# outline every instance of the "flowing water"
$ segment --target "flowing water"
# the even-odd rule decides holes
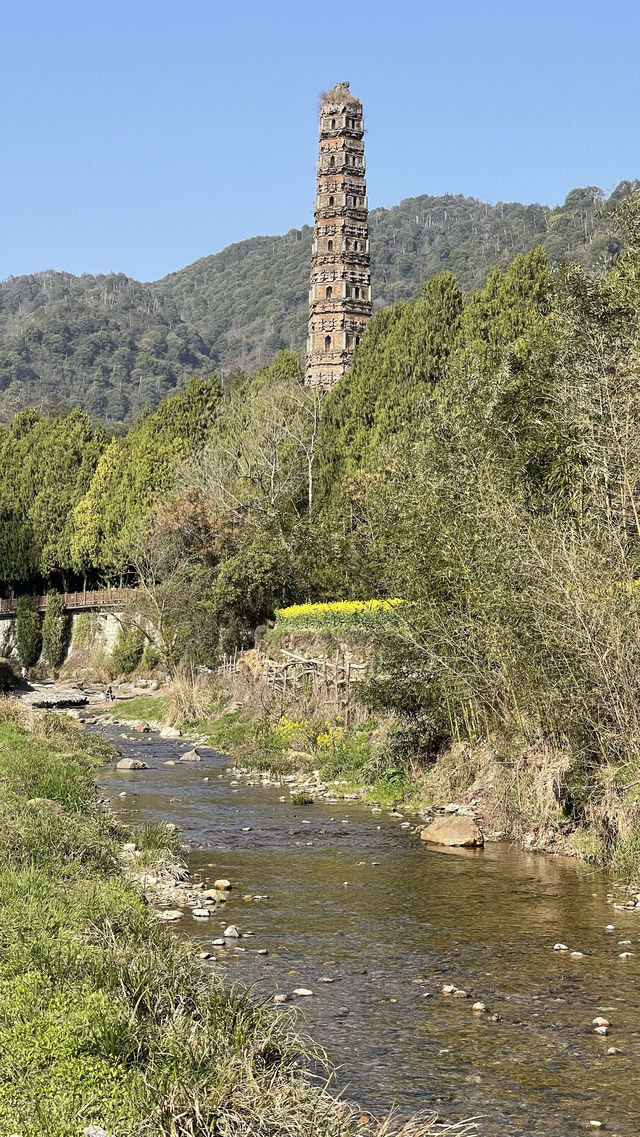
[[[186,914],[178,928],[216,956],[215,969],[230,979],[252,985],[260,996],[307,987],[314,995],[294,1000],[299,1026],[325,1047],[350,1098],[377,1112],[395,1105],[404,1112],[433,1108],[449,1120],[480,1114],[480,1132],[488,1137],[574,1137],[599,1120],[608,1134],[637,1137],[640,1131],[640,913],[614,910],[606,901],[607,881],[567,860],[524,853],[502,844],[475,851],[446,851],[425,847],[398,819],[353,802],[302,807],[278,800],[285,788],[233,785],[225,757],[201,747],[203,763],[166,766],[192,744],[135,734],[120,738],[121,726],[112,735],[123,755],[143,757],[152,768],[139,772],[105,771],[101,784],[113,810],[135,823],[158,818],[177,825],[188,848],[192,879],[228,877],[234,886],[224,910],[203,921]],[[254,935],[215,949],[212,942],[229,922]],[[609,1037],[594,1035],[591,1021],[601,1013],[613,1023]],[[469,991],[470,999],[446,998],[439,992],[446,982]],[[558,940],[585,954],[580,960],[553,949]],[[471,1011],[475,999],[487,1003],[486,1015]],[[610,1045],[622,1052],[608,1057]]]

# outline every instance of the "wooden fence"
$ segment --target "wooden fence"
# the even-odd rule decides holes
[[[136,595],[137,589],[113,588],[109,589],[74,592],[60,594],[60,598],[66,611],[98,610],[114,608],[120,609],[126,606],[129,599]],[[0,598],[0,615],[15,615],[18,603],[18,598]],[[47,606],[48,595],[33,596],[38,611],[44,612]]]
[[[343,653],[337,650],[333,659],[312,659],[281,648],[282,661],[275,661],[257,650],[257,658],[261,665],[262,677],[270,689],[280,692],[284,697],[288,692],[294,698],[299,695],[309,695],[323,702],[332,704],[336,712],[344,715],[346,725],[353,692],[353,686],[363,679],[367,664],[353,662]],[[243,665],[244,652],[235,650],[233,654],[225,655],[218,674],[229,676],[240,673],[244,670]]]

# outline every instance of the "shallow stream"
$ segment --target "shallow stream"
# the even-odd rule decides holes
[[[437,1110],[446,1120],[481,1115],[480,1133],[489,1137],[577,1137],[599,1120],[607,1134],[638,1137],[640,1130],[640,913],[615,910],[607,901],[607,880],[565,859],[525,853],[501,844],[477,851],[444,851],[426,847],[398,819],[353,802],[302,807],[278,800],[287,787],[234,785],[228,758],[202,747],[203,763],[163,765],[193,745],[117,729],[110,734],[123,755],[143,758],[151,768],[140,772],[105,771],[100,783],[112,809],[134,823],[155,819],[176,823],[188,848],[192,879],[228,878],[234,886],[224,910],[204,922],[186,914],[177,927],[215,955],[217,971],[266,995],[308,987],[314,995],[293,1000],[301,1027],[325,1047],[350,1098],[371,1109]],[[228,922],[255,934],[222,949],[211,946]],[[607,1038],[593,1034],[592,1019],[602,1013],[613,1025]],[[446,998],[439,991],[447,982],[469,991],[470,999]],[[580,960],[553,948],[558,940],[585,954]],[[471,1011],[475,999],[487,1003],[486,1015]],[[608,1057],[611,1045],[621,1052]]]

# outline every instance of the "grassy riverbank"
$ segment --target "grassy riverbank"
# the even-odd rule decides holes
[[[387,1134],[401,1130],[371,1122],[359,1125],[357,1114],[328,1095],[303,1073],[304,1051],[286,1019],[203,970],[188,944],[158,923],[122,870],[121,848],[132,835],[95,807],[95,770],[110,754],[110,748],[60,716],[31,714],[13,700],[0,700],[0,1055],[0,1132],[28,1137],[79,1137],[86,1126],[97,1124],[115,1137],[250,1137],[351,1137],[356,1133]],[[418,1123],[415,1134],[442,1132],[430,1122]]]
[[[571,802],[571,760],[569,752],[561,752],[540,738],[534,741],[514,731],[471,742],[453,741],[434,754],[421,750],[420,740],[396,719],[365,719],[346,729],[343,723],[309,714],[302,701],[288,700],[287,709],[258,710],[254,689],[247,683],[245,698],[236,681],[233,700],[223,689],[210,690],[208,712],[197,718],[180,718],[184,730],[202,736],[211,746],[233,757],[245,767],[278,775],[295,774],[300,781],[316,773],[320,783],[335,784],[338,792],[358,794],[363,800],[384,805],[396,804],[415,812],[456,802],[476,812],[487,834],[518,842],[527,848],[578,857],[590,864],[611,868],[622,880],[637,881],[640,877],[640,841],[637,836],[640,813],[640,789],[629,772],[626,790],[622,771],[613,765],[602,768],[602,785],[595,783],[578,808]],[[169,713],[170,695],[135,699],[115,708],[118,717],[162,720]]]

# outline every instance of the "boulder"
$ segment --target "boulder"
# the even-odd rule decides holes
[[[160,737],[166,739],[175,739],[180,738],[180,730],[176,727],[164,724],[161,728],[159,732]]]
[[[195,747],[181,755],[179,762],[201,762],[202,758]]]
[[[436,818],[433,822],[422,830],[420,836],[423,841],[433,844],[446,846],[473,847],[483,846],[484,842],[483,834],[473,819],[466,817],[448,815]]]
[[[148,764],[141,760],[129,758],[122,758],[117,763],[115,768],[119,770],[134,771],[149,769]]]

